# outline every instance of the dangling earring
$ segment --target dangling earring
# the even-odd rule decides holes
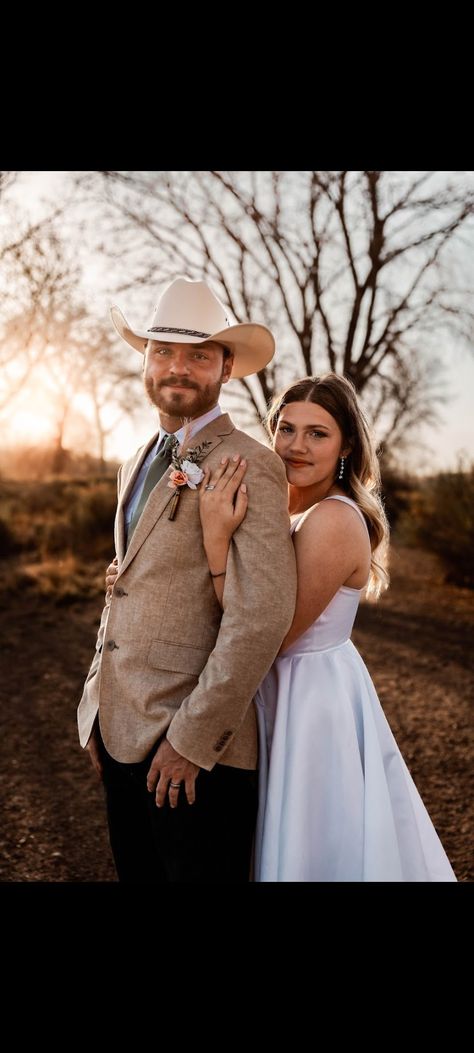
[[[338,477],[338,481],[339,480],[343,479],[344,471],[345,460],[344,456],[341,456],[340,463],[340,469]]]

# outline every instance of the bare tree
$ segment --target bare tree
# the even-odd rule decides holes
[[[0,410],[10,410],[15,399],[22,391],[25,384],[44,358],[53,329],[57,339],[58,329],[64,322],[77,296],[76,292],[79,280],[79,271],[72,252],[66,253],[65,247],[54,227],[64,205],[58,205],[35,223],[28,221],[8,195],[8,191],[15,185],[17,173],[4,173],[0,173]]]
[[[98,178],[103,183],[101,248],[111,252],[123,276],[122,289],[140,285],[153,287],[179,274],[208,278],[238,320],[264,320],[277,333],[278,351],[273,365],[258,374],[258,386],[240,381],[248,403],[259,416],[276,388],[296,377],[331,369],[350,377],[363,397],[383,442],[400,442],[414,423],[432,419],[440,392],[438,377],[444,353],[461,344],[472,346],[474,314],[469,300],[473,276],[467,275],[474,206],[473,173],[319,172],[212,172],[102,172],[80,178],[85,192],[92,189],[99,201]]]
[[[54,451],[51,468],[53,473],[60,474],[70,465],[67,434],[79,414],[83,434],[95,435],[100,471],[105,471],[106,441],[124,415],[131,415],[142,401],[139,373],[131,372],[123,355],[117,352],[117,340],[112,338],[108,329],[91,316],[83,305],[80,309],[70,309],[69,314],[59,320],[56,331],[50,325],[46,350],[42,361],[41,384],[49,403],[53,408],[55,432]]]
[[[106,330],[103,321],[95,317],[86,304],[77,244],[70,237],[69,245],[54,225],[67,203],[48,211],[44,221],[28,223],[8,198],[7,190],[15,185],[14,173],[0,173],[0,384],[0,413],[4,428],[17,409],[27,406],[31,412],[43,407],[48,420],[53,420],[55,432],[52,471],[61,472],[69,462],[65,446],[69,424],[75,418],[82,421],[84,431],[95,431],[100,463],[104,467],[106,439],[123,415],[133,413],[141,389],[138,375],[131,372],[118,336],[112,341],[110,325]]]
[[[125,416],[133,417],[134,413],[143,406],[143,389],[139,373],[131,369],[121,347],[118,353],[117,341],[103,323],[99,325],[89,320],[89,334],[84,333],[78,348],[78,359],[81,370],[80,391],[87,395],[90,403],[97,445],[97,451],[99,462],[99,470],[105,471],[106,459],[106,442]]]

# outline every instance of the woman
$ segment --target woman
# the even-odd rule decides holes
[[[394,739],[363,660],[349,639],[362,593],[377,595],[389,584],[386,566],[388,527],[379,495],[379,468],[371,436],[352,384],[341,376],[331,373],[297,382],[275,399],[266,419],[274,450],[285,462],[298,580],[296,607],[292,625],[255,698],[259,729],[259,808],[256,839],[255,880],[259,882],[304,881],[456,881],[455,875]],[[231,537],[245,516],[248,500],[258,500],[258,493],[246,494],[245,467],[238,459],[206,473],[200,487],[200,508],[204,543],[217,597],[224,605],[225,569]]]

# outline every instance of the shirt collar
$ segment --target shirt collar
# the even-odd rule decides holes
[[[212,421],[222,414],[222,410],[219,404],[205,414],[193,420],[189,438],[191,438],[199,431]],[[183,425],[180,429],[173,433],[180,443],[181,443],[184,436],[185,428]],[[165,429],[160,426],[157,447],[161,443],[162,439],[169,434]]]

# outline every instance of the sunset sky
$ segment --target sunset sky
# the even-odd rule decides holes
[[[439,351],[444,363],[444,384],[449,401],[439,409],[439,423],[434,426],[421,426],[412,437],[411,444],[410,467],[426,471],[455,467],[459,456],[472,456],[474,444],[473,404],[474,384],[474,351],[446,348]],[[6,420],[9,441],[20,441],[27,433],[32,441],[40,441],[54,432],[54,414],[47,388],[40,379],[35,385],[34,398],[26,386],[22,397],[15,405],[14,416]],[[14,193],[19,209],[35,218],[40,214],[42,197],[52,199],[66,185],[68,173],[54,172],[24,172]],[[157,418],[144,395],[142,415],[136,425],[124,419],[109,440],[107,450],[108,456],[121,460],[131,455],[139,444],[147,438],[156,427]],[[97,279],[100,267],[97,261],[91,261],[88,275],[97,310],[107,318],[110,299],[100,291],[100,283]],[[147,318],[140,318],[130,305],[129,292],[122,306],[133,324],[149,323]],[[466,279],[474,285],[474,244],[467,258],[470,272]],[[130,348],[131,364],[140,370],[139,356]],[[222,407],[227,408],[229,404],[227,394],[223,388]],[[81,417],[78,405],[78,422]]]

